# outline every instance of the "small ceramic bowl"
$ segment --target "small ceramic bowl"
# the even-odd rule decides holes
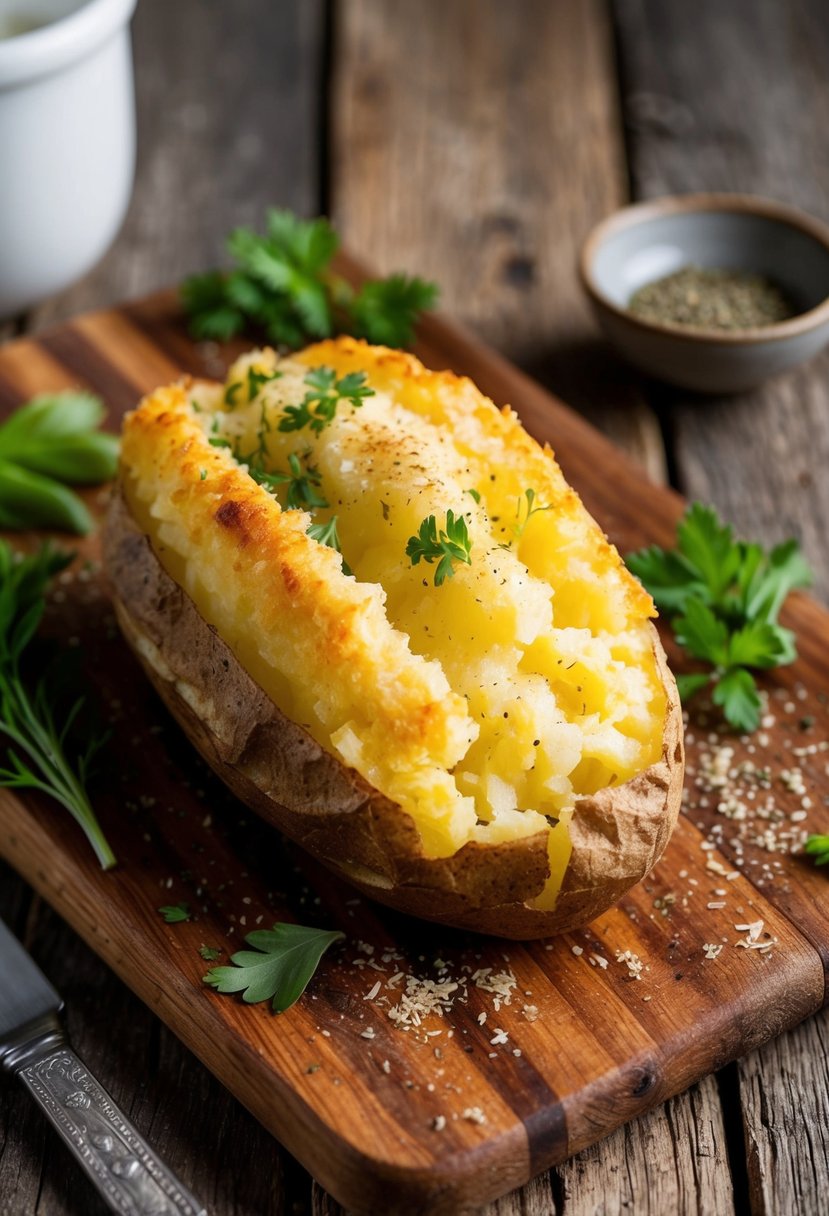
[[[698,392],[725,393],[746,390],[812,356],[829,341],[829,227],[798,210],[776,202],[745,195],[701,194],[669,197],[624,208],[599,224],[588,237],[581,252],[580,277],[599,321],[608,338],[628,360],[655,377]],[[799,311],[791,319],[762,327],[728,331],[646,321],[629,313],[625,308],[636,289],[689,265],[749,271],[764,275],[782,289]]]

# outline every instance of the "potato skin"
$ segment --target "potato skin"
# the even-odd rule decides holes
[[[679,812],[684,767],[681,714],[676,688],[654,629],[654,649],[668,698],[661,760],[629,782],[578,801],[570,828],[573,852],[555,908],[541,911],[528,904],[543,889],[548,873],[546,831],[508,844],[486,845],[470,841],[451,857],[434,859],[423,856],[419,835],[409,815],[325,750],[303,728],[286,717],[242,668],[229,648],[201,616],[190,598],[163,569],[148,539],[137,526],[121,493],[115,492],[104,534],[104,555],[120,627],[161,697],[206,761],[237,796],[261,816],[372,898],[415,916],[466,929],[521,940],[544,937],[585,924],[613,904],[654,866],[668,841]]]

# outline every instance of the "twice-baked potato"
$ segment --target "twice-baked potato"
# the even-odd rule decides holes
[[[124,422],[120,478],[105,533],[105,555],[121,629],[166,703],[209,764],[244,802],[370,896],[420,917],[507,937],[532,939],[586,923],[622,896],[659,859],[676,821],[684,773],[678,693],[651,621],[653,604],[565,481],[552,453],[528,436],[509,407],[499,411],[467,378],[429,371],[407,354],[344,338],[315,345],[282,360],[268,348],[239,358],[224,385],[186,380],[151,393]]]

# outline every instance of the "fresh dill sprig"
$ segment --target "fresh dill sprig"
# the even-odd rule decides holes
[[[54,710],[55,691],[53,682],[43,675],[30,683],[21,670],[22,658],[39,625],[44,611],[46,588],[51,578],[70,563],[72,557],[54,550],[47,542],[31,555],[17,556],[6,542],[0,541],[0,736],[7,741],[5,761],[0,768],[0,786],[13,789],[37,789],[53,797],[67,809],[82,828],[104,869],[115,865],[115,858],[97,821],[85,788],[90,763],[108,735],[90,730],[84,745],[71,760],[67,753],[69,732],[76,722],[85,702],[83,697],[76,698],[58,725]]]

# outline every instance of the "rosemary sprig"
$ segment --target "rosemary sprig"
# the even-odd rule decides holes
[[[84,697],[75,699],[59,726],[54,716],[54,684],[43,675],[30,686],[21,671],[21,660],[41,621],[45,606],[45,590],[50,579],[70,562],[72,556],[56,551],[47,542],[30,556],[15,555],[7,542],[0,541],[0,736],[8,741],[5,764],[0,764],[0,787],[38,789],[54,798],[68,810],[83,829],[103,868],[114,866],[115,858],[97,821],[85,788],[90,761],[105,741],[107,735],[90,731],[85,746],[72,761],[66,753],[67,737],[84,704]]]

